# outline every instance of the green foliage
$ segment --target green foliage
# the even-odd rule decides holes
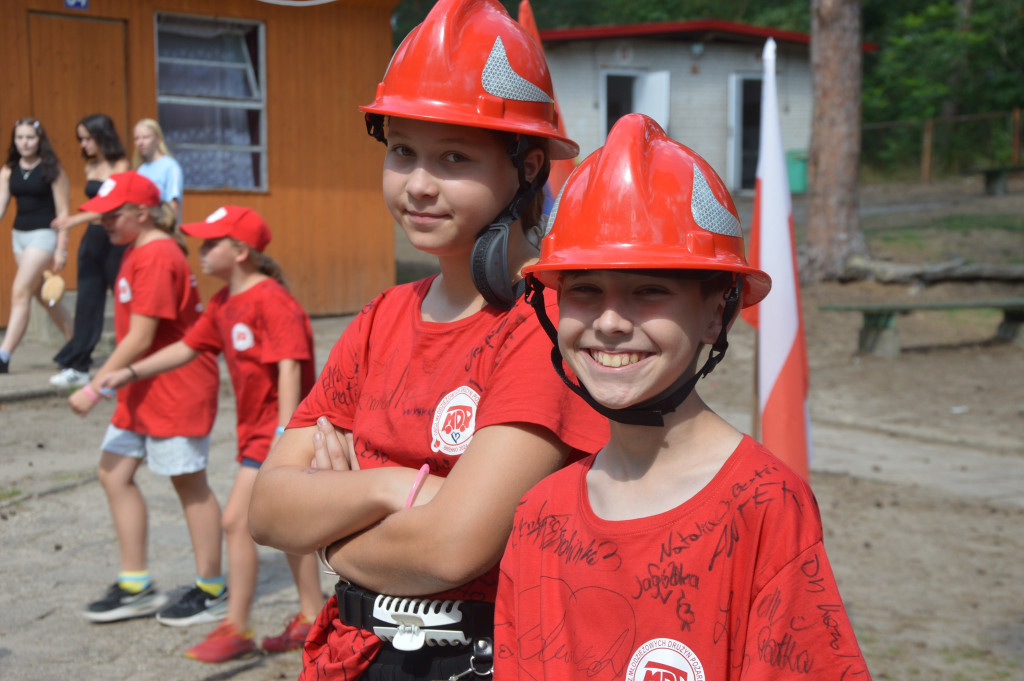
[[[878,50],[865,54],[862,97],[864,122],[902,121],[915,122],[958,114],[1002,112],[1024,105],[1024,4],[1018,0],[861,0],[864,39],[875,44]],[[598,25],[611,25],[715,18],[809,33],[811,0],[530,0],[538,25],[543,29]],[[937,126],[932,144],[935,173],[955,173],[974,166],[1006,163],[1009,159],[1012,133],[1005,121]],[[912,177],[920,173],[922,125],[918,123],[896,128],[864,130],[862,156],[864,173]],[[427,14],[435,0],[401,0],[395,11],[396,43]],[[502,0],[514,18],[518,13],[519,0]]]
[[[1006,111],[1024,102],[1024,6],[1002,0],[945,1],[933,2],[868,0],[865,4],[865,32],[877,40],[879,51],[865,61],[863,108],[865,121],[886,121],[931,118],[957,114]],[[882,24],[868,24],[869,17]]]
[[[809,0],[530,0],[539,27],[545,29],[586,26],[629,24],[714,18],[801,31],[809,31]],[[395,31],[396,45],[417,24],[424,19],[435,0],[401,0],[395,11]],[[513,17],[518,15],[519,0],[501,0]]]

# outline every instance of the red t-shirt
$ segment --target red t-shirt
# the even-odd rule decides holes
[[[202,311],[194,277],[183,252],[174,239],[157,239],[137,248],[129,246],[124,253],[117,278],[115,294],[115,331],[119,343],[128,332],[132,314],[159,319],[159,323],[152,343],[145,357],[181,339]],[[200,437],[210,434],[216,414],[219,380],[218,369],[214,355],[204,354],[187,365],[152,378],[130,383],[118,391],[118,403],[111,422],[115,427],[155,437]]]
[[[712,481],[695,496],[675,509],[650,517],[624,521],[606,521],[596,516],[589,505],[586,482],[593,456],[553,474],[527,493],[519,506],[509,543],[503,558],[495,622],[495,679],[643,681],[647,679],[701,681],[804,679],[869,681],[870,677],[847,616],[822,543],[822,532],[816,500],[805,482],[750,437],[746,436]]]
[[[185,335],[184,342],[193,350],[218,354],[223,352],[236,396],[238,459],[246,458],[261,462],[265,460],[279,420],[278,403],[278,362],[287,359],[299,361],[301,369],[301,395],[308,393],[315,380],[314,351],[311,325],[308,315],[286,289],[276,281],[269,278],[232,297],[226,287],[213,296],[203,314]]]
[[[427,322],[421,319],[421,305],[432,279],[392,288],[379,296],[357,315],[333,350],[313,390],[293,416],[292,426],[309,426],[324,414],[338,427],[352,431],[355,451],[362,469],[386,466],[418,468],[426,462],[434,475],[446,476],[470,443],[475,431],[494,424],[523,423],[542,425],[579,452],[594,453],[609,439],[607,421],[566,388],[550,365],[551,340],[545,335],[529,305],[522,299],[508,312],[489,306],[470,317],[450,323]],[[305,645],[303,678],[317,678],[319,668],[348,679],[363,671],[381,643],[375,636],[336,622],[336,600],[332,596]],[[460,588],[434,597],[493,601],[497,583],[497,565],[489,573]],[[548,298],[549,315],[558,316],[552,296]]]

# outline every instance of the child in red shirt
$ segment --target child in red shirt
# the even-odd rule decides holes
[[[116,409],[101,447],[99,478],[108,498],[119,544],[121,572],[105,597],[89,605],[83,614],[93,622],[107,622],[155,613],[162,623],[179,626],[220,619],[227,601],[221,566],[220,507],[205,477],[210,435],[217,409],[218,371],[214,357],[206,352],[198,361],[166,375],[135,383],[118,394]],[[175,219],[169,205],[161,203],[158,188],[146,178],[132,171],[110,175],[94,197],[82,205],[79,210],[98,213],[113,245],[127,245],[116,280],[115,313],[116,348],[91,382],[69,396],[70,408],[84,417],[101,398],[103,377],[179,340],[200,314],[201,307],[193,275],[179,243],[172,236]],[[153,586],[146,560],[147,508],[133,476],[145,457],[152,471],[169,476],[182,503],[195,555],[197,583],[173,604]]]
[[[440,275],[386,290],[358,313],[332,351],[318,381],[261,470],[254,489],[249,522],[257,541],[299,554],[319,548],[342,578],[305,642],[301,678],[432,679],[490,675],[489,650],[498,563],[519,497],[543,476],[596,447],[608,436],[605,425],[545,365],[550,345],[522,296],[521,267],[536,257],[539,210],[550,158],[574,158],[579,148],[558,132],[548,69],[539,47],[496,0],[441,0],[397,51],[371,105],[365,106],[368,131],[387,145],[382,182],[386,206],[413,246],[438,258]]]
[[[559,325],[556,333],[539,303],[535,308],[558,346],[552,361],[568,384],[610,420],[611,438],[601,451],[546,478],[521,500],[502,562],[495,625],[495,678],[607,681],[816,679],[834,681],[870,678],[826,558],[817,504],[807,483],[763,447],[716,415],[693,390],[698,379],[712,370],[727,349],[726,334],[740,306],[757,304],[770,290],[768,275],[746,264],[739,220],[728,192],[712,168],[688,148],[670,139],[652,119],[633,113],[618,120],[604,145],[570,175],[560,196],[538,263],[524,269],[536,296],[547,286],[559,291]],[[698,369],[702,346],[711,345],[709,359]],[[563,359],[580,383],[566,378]]]
[[[219,208],[203,222],[181,225],[184,233],[204,240],[200,250],[203,272],[228,282],[211,300],[205,312],[180,341],[128,367],[107,375],[101,383],[103,388],[114,389],[181,367],[206,353],[224,354],[236,396],[238,457],[240,464],[222,519],[227,542],[230,591],[226,619],[202,642],[186,651],[185,656],[211,663],[228,661],[256,650],[248,622],[256,585],[259,561],[255,545],[249,533],[247,513],[256,474],[300,401],[314,383],[315,375],[312,329],[308,315],[285,288],[279,266],[263,252],[272,238],[268,227],[256,210],[231,205]],[[262,646],[267,652],[281,652],[300,647],[323,603],[315,554],[286,555],[299,593],[300,609],[281,635],[264,639]]]

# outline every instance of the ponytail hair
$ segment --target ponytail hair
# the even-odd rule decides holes
[[[287,289],[287,283],[280,265],[270,256],[246,244],[241,244],[248,246],[250,260],[259,272],[271,278]],[[235,242],[240,244],[243,242]]]
[[[172,237],[186,255],[189,253],[185,242],[184,237],[178,228],[176,214],[172,206],[166,202],[162,202],[158,205],[144,208],[148,213],[154,226]]]

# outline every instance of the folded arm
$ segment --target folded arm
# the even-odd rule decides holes
[[[546,428],[529,424],[506,424],[485,427],[475,433],[469,449],[463,454],[436,493],[409,509],[388,515],[378,524],[333,546],[327,554],[331,564],[340,574],[364,587],[394,595],[422,595],[435,593],[460,586],[483,574],[499,561],[511,530],[515,510],[522,495],[540,479],[558,469],[566,460],[570,449]]]
[[[249,512],[250,531],[255,541],[294,554],[305,554],[362,530],[402,507],[407,493],[416,475],[415,470],[398,467],[352,470],[349,462],[350,436],[346,431],[337,430],[322,417],[317,425],[286,430],[262,466],[255,482]],[[322,461],[327,449],[332,463],[312,464],[318,458]],[[323,450],[318,457],[315,446]]]

